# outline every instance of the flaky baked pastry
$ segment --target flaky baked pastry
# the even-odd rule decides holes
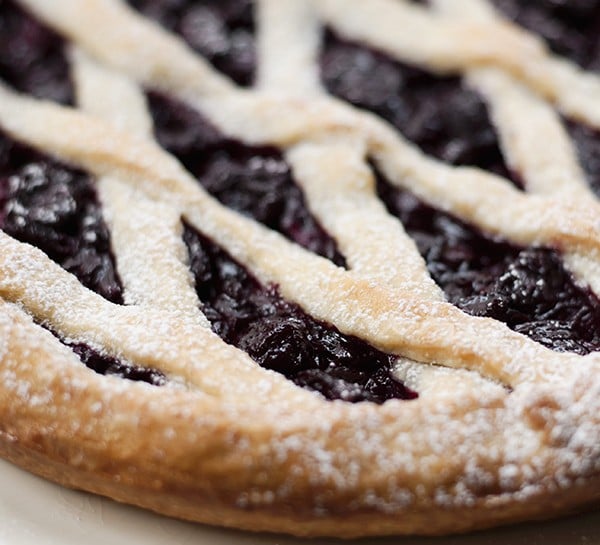
[[[600,5],[595,2],[530,2],[514,0],[255,0],[84,0],[0,0],[0,339],[0,455],[18,465],[57,482],[184,519],[239,528],[311,535],[442,534],[555,515],[595,505],[600,497],[600,225],[600,79],[598,73]]]

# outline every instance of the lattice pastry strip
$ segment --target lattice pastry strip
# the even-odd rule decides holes
[[[537,366],[555,368],[551,360],[562,359],[522,337],[509,331],[497,322],[468,317],[448,303],[424,304],[414,293],[375,285],[351,272],[346,272],[286,241],[278,235],[222,207],[202,191],[179,166],[149,142],[115,132],[105,125],[49,105],[28,104],[26,122],[23,124],[22,108],[14,108],[29,101],[3,93],[0,117],[4,127],[21,139],[39,146],[89,170],[99,176],[115,176],[182,210],[187,220],[226,249],[264,282],[278,285],[283,296],[298,303],[319,319],[333,324],[346,333],[360,337],[385,350],[410,356],[418,360],[465,366],[502,381],[530,380]],[[72,132],[65,130],[48,140],[44,136],[49,126],[71,126]],[[472,327],[485,342],[474,347],[464,331]],[[525,350],[527,365],[514,356]]]
[[[139,365],[162,370],[169,376],[180,377],[183,381],[213,396],[237,399],[249,388],[257,386],[262,395],[279,395],[284,402],[294,398],[294,387],[277,375],[275,381],[284,387],[280,395],[272,380],[263,383],[265,371],[259,368],[243,353],[224,343],[213,333],[179,312],[165,313],[164,309],[152,309],[134,306],[123,307],[110,304],[101,297],[81,287],[74,278],[48,259],[38,250],[16,242],[2,233],[1,244],[6,261],[2,267],[2,284],[0,289],[5,300],[19,301],[39,322],[47,324],[65,338],[90,342]],[[223,368],[229,369],[239,380],[234,381],[222,380]],[[24,286],[22,280],[24,276],[37,284]],[[299,390],[297,396],[311,397]]]
[[[274,44],[293,36],[308,37],[293,53],[291,67],[311,66],[316,56],[317,14],[346,29],[360,29],[356,17],[338,9],[355,3],[328,0],[318,5],[294,0],[260,3],[263,66],[257,90],[239,90],[175,39],[112,0],[39,2],[22,1],[99,60],[127,73],[121,77],[74,53],[79,99],[85,109],[111,122],[23,97],[0,87],[0,126],[16,139],[95,174],[115,235],[117,257],[128,271],[148,263],[143,251],[167,233],[167,253],[150,263],[148,284],[173,272],[165,297],[156,299],[123,275],[134,306],[119,307],[90,292],[41,253],[0,233],[0,317],[4,388],[0,393],[0,409],[11,417],[1,443],[3,455],[51,478],[185,518],[221,524],[298,533],[352,535],[399,532],[439,532],[543,514],[598,498],[600,362],[597,357],[555,353],[492,320],[467,316],[442,299],[409,237],[377,200],[365,158],[371,156],[393,185],[409,186],[417,195],[492,233],[522,244],[549,244],[588,262],[585,278],[592,283],[598,241],[594,202],[521,194],[502,179],[473,169],[453,169],[424,156],[382,121],[323,95],[312,68],[300,81],[282,63]],[[396,373],[423,395],[409,404],[393,400],[382,405],[330,403],[263,369],[212,333],[197,309],[179,233],[181,218],[244,265],[263,285],[277,285],[280,294],[317,319],[400,357]],[[336,238],[347,257],[350,271],[336,266],[218,203],[171,157],[150,139],[151,124],[140,89],[127,77],[169,93],[200,109],[223,131],[246,142],[282,146],[315,215]],[[164,390],[95,375],[12,302],[65,338],[82,339],[137,364],[164,372],[172,388]],[[428,28],[444,31],[413,58],[440,69],[467,68],[458,49],[442,52],[443,41],[466,28],[407,4],[378,1],[355,10],[362,17],[381,17],[376,11],[413,22],[415,33]],[[496,22],[476,28],[475,40],[486,46],[482,31],[494,29],[516,45],[515,54],[531,51],[549,73],[558,65],[526,34]],[[469,60],[487,58],[521,75],[522,61],[493,48],[470,46]],[[158,227],[146,233],[120,222],[129,206],[138,214],[159,214]],[[363,227],[354,242],[345,230],[354,219],[377,221],[386,233]],[[113,104],[126,95],[134,106],[131,117],[114,118]],[[49,370],[32,379],[31,367],[42,356]],[[580,90],[586,77],[568,65],[565,70]],[[565,108],[559,84],[551,80],[549,93]],[[593,123],[595,114],[588,99],[570,113],[586,111]],[[292,15],[295,21],[275,32],[275,23]],[[141,245],[129,254],[122,237]],[[101,448],[91,446],[99,433],[107,439]],[[405,261],[394,269],[384,266],[387,259]],[[148,462],[134,472],[132,467],[141,457]],[[52,464],[40,465],[43,455],[52,456]],[[331,165],[338,160],[341,183]],[[499,198],[513,211],[497,208]],[[150,432],[138,441],[140,426]],[[25,432],[32,418],[40,425]],[[75,416],[83,403],[85,419]],[[98,94],[97,81],[109,92]],[[55,422],[72,422],[62,430]]]
[[[337,242],[345,256],[351,269],[363,275],[398,286],[417,290],[423,294],[430,293],[431,297],[439,299],[442,295],[427,272],[422,258],[399,222],[387,214],[384,207],[375,194],[374,180],[365,158],[367,151],[363,138],[349,138],[343,135],[326,135],[322,140],[303,142],[290,148],[286,155],[298,183],[306,194],[311,210]],[[259,1],[260,57],[259,88],[267,93],[295,95],[305,93],[315,95],[325,93],[315,76],[319,46],[319,23],[310,4],[301,0],[271,1]]]
[[[494,113],[495,125],[498,129],[510,164],[518,172],[522,173],[526,191],[543,194],[556,194],[568,200],[578,198],[589,201],[594,197],[588,187],[571,142],[555,111],[546,103],[522,85],[503,72],[491,69],[480,70],[470,73],[468,80],[471,85],[485,96]],[[544,135],[543,140],[539,138],[540,133]],[[523,116],[527,112],[527,122]]]
[[[308,192],[309,203],[323,202],[325,210],[331,210],[331,201],[340,202],[339,194],[352,195],[348,186],[353,183],[357,185],[358,197],[337,209],[336,213],[317,217],[326,221],[334,217],[343,224],[338,228],[325,224],[340,242],[347,241],[342,247],[348,257],[354,270],[424,292],[429,289],[434,297],[441,298],[441,293],[426,272],[422,261],[409,237],[401,236],[403,230],[395,220],[388,219],[383,207],[374,196],[372,178],[365,164],[356,164],[354,146],[336,143],[331,147],[318,145],[299,147],[288,155],[298,180],[303,180],[298,170],[313,164],[312,173],[320,173],[312,187],[326,190],[331,198]],[[111,215],[114,219],[111,223],[114,243],[128,292],[136,285],[139,295],[136,300],[166,308],[185,310],[193,314],[200,304],[195,296],[190,296],[182,274],[169,275],[167,262],[161,267],[157,265],[167,256],[178,255],[173,251],[164,251],[170,246],[161,234],[173,233],[181,239],[181,230],[177,213],[171,213],[132,191],[118,181],[103,178],[99,184],[101,195],[107,196],[102,200],[116,208]],[[109,118],[117,125],[129,125],[127,129],[148,135],[149,119],[141,93],[132,89],[123,78],[100,69],[81,53],[76,56],[76,76],[78,95],[88,110]],[[448,376],[435,366],[424,368],[416,364],[397,367],[396,372],[403,377],[409,372],[413,383],[423,393],[432,388],[447,392]],[[474,387],[474,382],[487,388],[491,383],[484,381],[478,382],[476,374],[460,373],[456,378],[456,388]],[[276,20],[264,23],[265,28],[276,28],[295,43],[306,44]],[[371,236],[357,237],[355,225],[378,226]],[[281,4],[265,5],[287,21],[297,21],[297,17],[284,17],[290,13],[281,9]],[[321,180],[322,173],[331,171],[338,183],[349,182],[338,188]],[[379,259],[364,259],[364,246],[372,247]],[[115,118],[122,109],[124,103],[131,120]],[[348,173],[340,173],[339,166],[348,162],[350,166]],[[381,227],[391,234],[385,240],[380,240]],[[170,288],[163,285],[171,278],[180,279]],[[372,204],[372,214],[365,210],[365,199]],[[152,300],[156,293],[161,298],[168,297],[165,302]],[[306,67],[285,63],[295,70]],[[298,9],[303,3],[295,2],[292,8]],[[308,185],[300,182],[306,192]],[[201,314],[202,323],[209,324]],[[275,67],[282,65],[275,60]],[[296,83],[288,76],[289,83]],[[397,269],[393,263],[401,264]],[[332,164],[328,171],[327,162]]]
[[[306,194],[314,212],[326,229],[335,237],[353,272],[404,290],[417,290],[421,296],[440,300],[442,294],[427,272],[424,263],[413,242],[396,219],[389,216],[381,202],[376,198],[372,173],[363,160],[364,150],[354,145],[337,140],[330,143],[308,143],[295,146],[286,154],[297,179]]]
[[[275,1],[257,1],[257,17],[259,29],[258,38],[258,55],[260,59],[256,85],[259,89],[283,92],[288,95],[301,96],[318,92],[320,88],[316,59],[320,43],[319,24],[316,14],[310,3],[294,0]]]
[[[406,1],[378,0],[366,4],[356,0],[325,0],[317,5],[324,19],[345,36],[362,41],[418,65],[423,65],[440,72],[457,71],[466,71],[476,66],[491,64],[502,68],[524,82],[530,87],[556,104],[565,115],[588,122],[595,127],[600,127],[600,109],[597,104],[600,93],[600,81],[596,75],[584,72],[573,64],[548,54],[544,45],[535,37],[504,21],[474,20],[470,18],[437,18],[423,8]],[[407,29],[400,38],[395,30],[400,27]],[[487,12],[486,8],[479,6],[479,14]],[[466,9],[473,9],[471,3]]]
[[[499,69],[487,68],[470,70],[467,79],[469,83],[484,96],[491,107],[495,125],[499,132],[505,154],[510,165],[522,175],[527,191],[547,194],[559,192],[566,198],[580,197],[589,200],[592,196],[588,188],[571,142],[554,109],[535,93],[509,74]],[[435,0],[434,5],[442,14],[462,20],[468,19],[476,21],[498,21],[497,15],[487,1],[473,0],[452,3],[442,0]],[[543,133],[544,139],[538,138]]]
[[[515,170],[521,174],[527,191],[546,195],[557,194],[568,200],[581,199],[583,203],[590,203],[596,200],[589,188],[577,159],[573,146],[559,117],[550,105],[508,73],[500,69],[484,68],[469,71],[467,81],[486,98],[491,107],[496,127],[501,138],[506,157]],[[463,20],[468,19],[480,21],[498,21],[498,16],[487,0],[468,0],[454,3],[443,0],[435,0],[434,5],[444,15]],[[598,281],[598,257],[596,252],[580,252],[564,255],[565,263],[579,279],[585,279],[596,293],[600,292]],[[538,138],[543,133],[544,139]]]
[[[187,313],[208,327],[209,323],[199,309],[199,302],[194,290],[188,267],[186,250],[182,238],[183,232],[179,212],[149,199],[117,179],[106,177],[98,180],[98,190],[110,221],[113,243],[119,262],[120,271],[125,283],[125,301],[135,304],[143,304]],[[98,66],[82,52],[76,51],[74,55],[74,77],[78,101],[83,109],[106,119],[116,126],[151,139],[152,124],[143,95],[134,83],[123,76]]]
[[[68,0],[61,0],[61,8],[47,13],[43,6],[34,6],[38,12],[107,62],[111,62],[111,55],[120,57],[120,68],[126,62],[128,71],[146,83],[173,93],[182,99],[198,106],[224,131],[246,141],[286,146],[301,138],[341,131],[346,133],[358,131],[369,136],[368,148],[375,158],[383,159],[382,169],[391,181],[410,185],[411,190],[422,198],[440,208],[447,210],[486,231],[499,235],[518,244],[558,246],[563,252],[590,255],[597,254],[596,239],[595,204],[566,206],[562,199],[552,200],[525,196],[511,187],[504,187],[486,173],[471,172],[466,175],[424,159],[391,131],[373,118],[362,116],[328,100],[306,102],[296,99],[286,102],[272,96],[221,89],[213,94],[193,90],[192,80],[199,81],[205,66],[196,62],[196,57],[182,49],[170,47],[171,41],[158,29],[144,28],[144,39],[163,52],[157,59],[138,56],[135,50],[122,48],[118,39],[107,46],[102,38],[109,28],[102,28],[102,21],[121,20],[121,28],[126,28],[134,16],[120,9],[117,2],[106,0],[84,9],[84,13],[69,11]],[[86,33],[81,22],[69,24],[69,19],[84,17],[88,10],[105,14]],[[152,72],[161,74],[156,78],[137,73],[141,64],[147,65],[155,62]],[[587,283],[598,285],[596,278],[586,278]],[[344,17],[340,15],[331,21],[334,26]],[[58,18],[62,9],[69,12],[68,16]],[[452,192],[445,191],[450,184],[458,188]],[[118,25],[111,25],[110,32],[118,32]],[[499,201],[506,203],[506,207],[496,207]],[[170,50],[174,53],[166,66]],[[191,80],[183,85],[187,76]],[[588,272],[596,267],[587,267]]]

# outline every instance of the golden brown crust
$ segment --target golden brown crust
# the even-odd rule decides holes
[[[557,354],[489,319],[469,317],[445,301],[400,223],[389,217],[377,199],[365,157],[370,154],[394,184],[406,185],[423,198],[486,230],[518,243],[551,245],[564,251],[574,271],[595,289],[600,286],[598,204],[584,188],[570,200],[555,189],[571,182],[559,177],[546,186],[533,179],[523,194],[504,180],[473,169],[453,169],[423,156],[383,122],[324,96],[314,71],[320,16],[346,33],[437,70],[464,70],[496,109],[499,130],[518,131],[522,138],[504,151],[517,163],[534,172],[520,151],[532,145],[527,135],[502,114],[523,101],[538,108],[541,121],[551,127],[558,158],[570,174],[579,175],[571,150],[564,143],[551,107],[532,91],[549,96],[567,112],[596,124],[598,80],[567,65],[558,79],[557,64],[536,41],[487,12],[464,10],[465,19],[457,21],[448,2],[437,15],[404,2],[343,0],[261,0],[260,9],[262,70],[257,90],[243,91],[215,72],[177,40],[133,14],[116,0],[21,0],[27,6],[73,40],[72,59],[81,113],[32,100],[0,88],[0,125],[14,137],[94,173],[115,239],[129,307],[116,307],[87,290],[39,251],[0,233],[0,455],[51,480],[182,518],[233,527],[308,535],[441,534],[560,514],[600,500],[600,357]],[[247,355],[221,341],[208,327],[195,299],[179,238],[181,216],[224,248],[263,281],[276,283],[285,297],[301,305],[306,312],[399,357],[397,371],[420,391],[420,398],[409,403],[393,400],[382,405],[330,403],[255,365]],[[222,130],[244,141],[274,144],[283,148],[312,210],[338,242],[351,268],[343,270],[222,206],[202,191],[180,164],[153,143],[139,83],[166,89],[206,113]],[[31,317],[66,337],[81,340],[138,365],[161,369],[169,379],[162,389],[94,374]],[[377,34],[361,21],[390,19],[418,33],[427,28],[438,39],[412,50],[384,24]],[[125,209],[137,218],[150,213],[157,217],[156,228],[141,229],[123,219]],[[573,107],[560,85],[574,81],[577,97],[587,81],[587,95]],[[530,61],[552,77],[533,86]],[[514,42],[515,48],[492,46],[488,34]],[[159,241],[166,253],[149,260],[147,249]],[[283,64],[281,51],[289,51],[292,68]],[[482,57],[494,65],[488,72],[479,68]],[[479,0],[462,0],[465,6],[483,8]],[[554,158],[537,154],[543,165]],[[349,237],[347,225],[359,225]],[[162,284],[158,296],[150,286]]]
[[[591,481],[584,486],[552,494],[545,494],[524,506],[511,504],[497,506],[489,505],[483,500],[467,507],[445,510],[412,510],[405,515],[402,524],[376,512],[353,512],[350,517],[344,508],[338,515],[333,510],[315,517],[312,513],[304,517],[301,511],[292,506],[282,510],[259,511],[254,509],[232,508],[231,502],[221,501],[203,491],[192,493],[188,489],[149,490],[144,481],[132,482],[125,486],[118,484],[95,473],[84,472],[65,464],[60,464],[11,443],[6,444],[0,440],[0,456],[33,473],[68,487],[85,490],[173,517],[213,525],[255,531],[268,531],[303,536],[328,535],[346,538],[351,538],[369,535],[396,535],[401,527],[402,533],[441,536],[453,532],[465,532],[519,521],[540,520],[576,512],[578,506],[597,501],[598,480]],[[472,515],[475,510],[485,512],[486,522]]]
[[[349,512],[349,498],[356,499],[356,491],[326,488],[326,483],[313,483],[303,471],[315,474],[315,466],[303,458],[315,448],[310,422],[294,416],[263,414],[250,408],[242,415],[237,407],[227,405],[227,414],[218,413],[211,399],[196,399],[135,384],[123,389],[117,379],[102,379],[80,366],[48,335],[43,335],[15,306],[4,309],[13,320],[2,329],[9,361],[16,361],[15,381],[27,376],[26,368],[43,359],[50,369],[25,396],[3,392],[0,405],[3,427],[0,446],[3,456],[34,472],[69,486],[82,488],[182,518],[259,530],[274,530],[300,534],[336,534],[348,536],[378,533],[415,532],[437,534],[563,512],[581,503],[598,500],[598,473],[566,490],[541,488],[524,502],[504,497],[500,487],[492,482],[479,483],[468,505],[449,505],[442,509],[424,497],[396,516],[383,516],[377,506],[357,505]],[[347,449],[349,435],[354,432],[345,414],[332,418],[331,412],[320,412],[329,425],[329,453]],[[299,481],[284,503],[271,503],[266,496],[296,473]],[[380,482],[375,465],[372,472],[365,472],[354,486],[373,490],[392,484],[385,476]],[[287,437],[297,440],[295,455],[275,458],[268,451]],[[444,481],[450,484],[465,471],[459,462],[454,468],[444,463]],[[310,499],[323,490],[327,490],[318,516]],[[533,413],[552,402],[550,397],[542,396],[528,409]],[[41,406],[34,397],[50,390],[55,401]],[[256,495],[255,502],[240,502],[239,490],[244,488]],[[59,381],[52,371],[55,364],[63,367],[70,360]],[[418,416],[406,405],[406,415],[418,424]],[[502,403],[490,403],[489,410],[503,412]],[[247,441],[247,456],[240,456],[239,445]],[[183,433],[200,432],[191,443]],[[466,407],[458,407],[455,412],[448,417],[459,416]],[[204,417],[201,424],[194,426],[191,418]],[[535,417],[535,426],[544,427],[546,422]],[[71,418],[62,418],[51,410],[55,408]],[[429,481],[437,481],[441,475],[431,472]],[[101,412],[94,408],[99,401],[104,405]],[[28,337],[36,338],[35,350]]]

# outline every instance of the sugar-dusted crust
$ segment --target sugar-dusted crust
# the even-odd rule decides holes
[[[93,173],[107,214],[129,306],[117,306],[88,291],[41,252],[0,233],[0,454],[21,466],[53,480],[178,517],[214,524],[303,535],[441,534],[560,514],[600,501],[600,357],[554,353],[493,320],[467,316],[445,301],[408,236],[377,200],[366,158],[370,155],[390,180],[487,231],[518,243],[548,245],[561,250],[581,281],[600,287],[598,204],[584,186],[569,143],[560,132],[556,115],[523,74],[526,57],[513,57],[510,48],[488,47],[484,71],[475,52],[463,59],[459,51],[476,51],[491,36],[510,38],[550,72],[557,64],[536,41],[481,7],[460,19],[441,1],[439,14],[401,2],[340,0],[261,0],[259,10],[261,69],[257,89],[239,90],[176,40],[113,0],[22,0],[30,9],[73,40],[71,57],[81,112],[33,100],[0,87],[0,126],[14,137]],[[454,169],[421,155],[384,122],[327,97],[319,87],[314,66],[321,17],[348,34],[435,69],[464,71],[490,101],[499,131],[518,131],[522,138],[505,142],[507,156],[527,172],[523,149],[535,149],[527,135],[505,113],[533,103],[540,123],[548,124],[556,156],[537,154],[538,164],[558,160],[564,173],[546,187],[534,178],[521,193],[501,178],[473,169]],[[281,293],[314,317],[399,356],[398,371],[421,395],[414,402],[389,401],[382,405],[329,402],[262,368],[212,333],[195,297],[180,238],[182,217],[244,264],[261,282],[278,284]],[[197,107],[225,132],[246,142],[274,144],[283,148],[312,210],[348,258],[347,271],[222,206],[204,192],[182,166],[153,142],[140,84],[158,87]],[[164,371],[169,381],[161,388],[95,375],[33,319],[67,338],[84,341],[122,359]],[[422,39],[423,51],[409,50],[385,31],[363,31],[363,21],[409,17],[435,31],[436,40],[456,39],[458,28],[482,26],[452,50]],[[600,83],[569,65],[564,71],[589,93],[571,112],[558,82],[550,79],[548,95],[566,111],[595,123]],[[157,218],[150,226],[127,220],[125,216]],[[571,184],[581,188],[570,198],[559,190]],[[165,252],[151,255],[157,245]]]
[[[269,374],[254,367],[235,374],[245,383],[231,392],[225,386],[216,394],[202,384],[211,369],[203,369],[198,379],[188,375],[191,392],[178,388],[157,389],[93,375],[47,333],[42,333],[19,308],[4,303],[2,329],[5,349],[1,409],[3,430],[0,447],[4,456],[21,466],[66,485],[89,490],[178,517],[257,530],[271,530],[302,534],[356,535],[413,532],[435,534],[560,513],[597,498],[598,474],[593,470],[594,446],[577,436],[578,418],[587,418],[584,428],[593,432],[587,410],[597,412],[599,383],[590,384],[586,377],[559,385],[520,387],[508,398],[496,389],[488,389],[485,402],[473,391],[457,400],[442,394],[415,403],[389,402],[382,407],[324,402],[272,375],[258,397],[256,393]],[[135,337],[136,345],[147,346],[140,323],[131,326],[113,318],[116,332]],[[148,332],[157,316],[141,321]],[[216,362],[220,350],[212,346],[210,359]],[[550,477],[558,470],[563,486]],[[236,358],[232,350],[230,365],[235,371]],[[557,403],[570,406],[559,411]],[[319,415],[318,422],[306,415]]]

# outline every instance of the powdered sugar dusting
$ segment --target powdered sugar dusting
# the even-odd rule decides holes
[[[287,506],[294,517],[314,522],[345,515],[334,531],[346,535],[381,531],[355,523],[352,515],[379,514],[386,531],[446,531],[505,519],[504,510],[519,505],[524,516],[546,514],[545,497],[558,500],[579,487],[586,493],[568,500],[576,504],[596,498],[600,461],[600,358],[596,355],[585,357],[552,353],[492,320],[468,317],[439,298],[398,224],[387,221],[362,227],[360,235],[377,241],[395,228],[411,265],[407,284],[388,271],[342,270],[215,203],[177,165],[141,136],[131,137],[104,124],[1,91],[0,120],[12,134],[88,168],[99,176],[113,176],[197,227],[244,264],[262,281],[279,284],[282,295],[300,304],[309,314],[401,357],[395,371],[421,391],[421,398],[408,404],[393,400],[379,406],[324,402],[319,396],[294,387],[278,375],[258,368],[245,354],[227,345],[202,325],[194,311],[180,312],[180,301],[118,307],[89,292],[37,250],[0,233],[0,294],[4,301],[0,315],[0,383],[10,403],[0,403],[3,417],[9,414],[7,433],[51,443],[54,438],[75,437],[76,442],[65,441],[71,463],[104,469],[105,459],[81,456],[81,445],[94,444],[99,436],[120,481],[143,471],[148,489],[163,490],[182,485],[201,496],[208,481],[242,513],[254,508],[269,514]],[[596,248],[599,238],[595,210],[515,193],[501,180],[473,171],[451,169],[425,158],[379,121],[322,96],[310,104],[302,97],[287,97],[277,88],[240,92],[213,74],[186,49],[162,31],[138,22],[136,27],[160,59],[101,36],[114,16],[114,35],[135,17],[107,0],[91,0],[87,6],[74,0],[24,2],[106,62],[125,70],[140,81],[173,91],[197,106],[213,105],[209,116],[225,130],[247,141],[264,140],[284,146],[339,152],[348,171],[356,167],[356,154],[373,153],[395,183],[409,185],[425,199],[493,231],[522,242],[556,242],[566,249],[581,251]],[[169,387],[160,389],[93,374],[48,333],[32,322],[23,309],[70,340],[81,340],[137,365],[161,369],[169,378]],[[337,211],[349,215],[356,201],[341,202],[325,190],[322,202],[311,205],[324,220]],[[321,9],[334,23],[346,17],[336,1],[326,1]],[[408,11],[418,25],[437,25],[432,15]],[[306,183],[322,192],[318,170],[306,169]],[[439,526],[432,530],[415,513],[438,518]],[[323,161],[332,170],[324,180],[335,183],[337,165]],[[289,81],[289,69],[266,81]],[[207,73],[207,82],[190,83],[189,77]],[[285,6],[264,0],[278,16]],[[381,209],[372,208],[369,217],[387,218]],[[373,249],[365,246],[362,264],[367,263]],[[302,21],[315,26],[317,17],[307,16]],[[286,0],[296,13],[300,6],[293,0]],[[369,196],[369,183],[358,188]],[[279,522],[267,528],[286,529]],[[99,17],[89,25],[94,9]]]

